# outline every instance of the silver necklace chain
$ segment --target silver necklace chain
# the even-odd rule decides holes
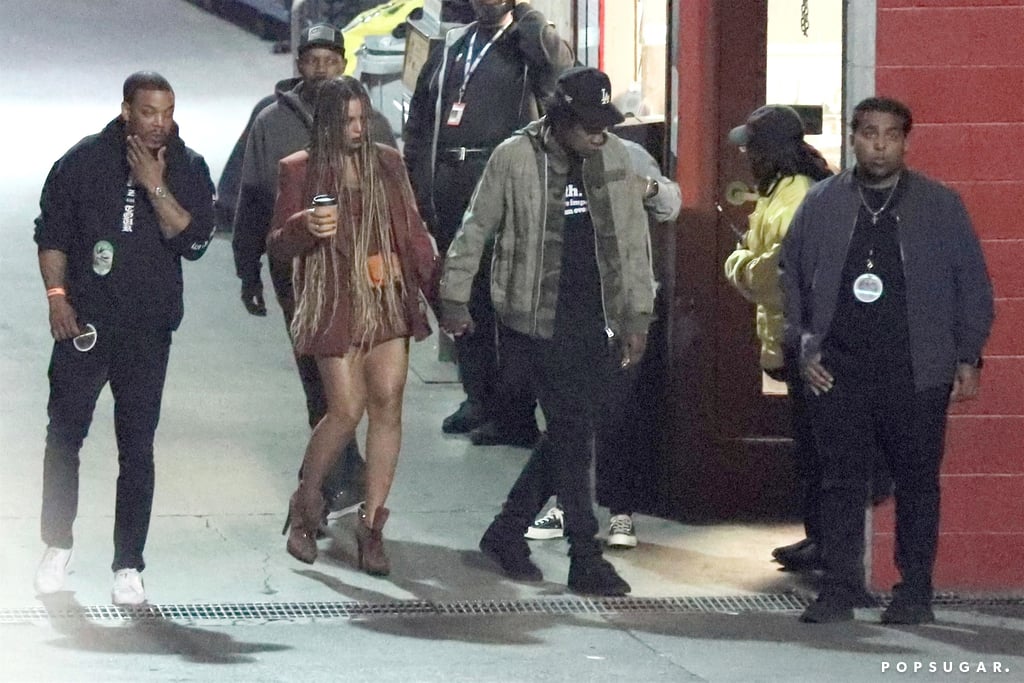
[[[879,216],[885,211],[893,197],[901,178],[901,173],[897,178],[884,202],[879,209],[873,210],[868,203],[864,195],[862,185],[858,183],[858,192],[863,206],[870,213],[872,225],[876,225],[878,221]]]

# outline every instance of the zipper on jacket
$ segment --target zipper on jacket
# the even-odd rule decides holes
[[[903,233],[900,219],[898,214],[895,214],[895,217],[901,262],[901,267],[903,274],[905,284],[907,280],[906,260],[905,255]]]
[[[545,241],[547,212],[547,198],[549,174],[549,160],[547,152],[542,149],[544,156],[544,175],[542,183],[542,189],[544,200],[541,215],[541,230],[538,248],[539,256],[533,295],[533,317],[531,328],[533,336],[538,336],[538,315],[540,304],[540,298],[541,284],[544,267]]]
[[[465,36],[469,29],[464,28],[453,28],[446,33],[444,43],[441,47],[442,51],[441,63],[437,73],[438,91],[437,99],[434,104],[434,117],[429,158],[430,179],[429,186],[430,193],[429,197],[431,207],[436,217],[436,204],[434,198],[438,142],[441,122],[444,95],[445,71],[448,65],[449,52],[456,42]],[[450,35],[454,35],[455,31],[462,31],[449,44],[448,40]]]
[[[591,223],[594,234],[594,245],[595,257],[598,267],[601,296],[602,313],[605,333],[609,342],[611,342],[615,335],[608,322],[605,292],[605,285],[603,275],[601,272],[601,262],[599,249],[598,245],[599,241],[596,226],[591,213]],[[581,177],[587,197],[588,205],[588,212],[591,202],[591,197],[589,188],[587,186],[585,168],[587,164],[586,160],[583,161],[584,170],[581,170]]]

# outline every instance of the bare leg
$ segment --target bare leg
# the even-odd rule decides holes
[[[408,339],[400,338],[376,346],[365,355],[362,380],[366,389],[366,409],[368,417],[368,427],[366,448],[367,478],[366,503],[367,525],[371,526],[377,509],[385,505],[394,478],[401,443],[403,399],[408,367]]]
[[[323,381],[328,406],[326,413],[313,430],[303,461],[303,485],[314,491],[320,491],[324,479],[335,463],[339,455],[341,446],[352,439],[359,421],[366,409],[366,385],[364,381],[362,367],[365,356],[353,351],[343,357],[317,357],[317,365]]]

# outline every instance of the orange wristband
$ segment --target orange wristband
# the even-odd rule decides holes
[[[66,290],[62,287],[55,287],[46,290],[46,294],[47,298],[51,298],[55,296],[66,296]]]

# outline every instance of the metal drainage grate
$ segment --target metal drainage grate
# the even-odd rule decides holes
[[[404,616],[427,615],[459,616],[599,614],[605,615],[642,612],[698,613],[731,613],[755,611],[790,611],[803,609],[807,602],[795,594],[678,598],[598,598],[509,600],[505,601],[465,601],[438,603],[427,601],[396,601],[384,603],[344,602],[284,602],[148,605],[136,608],[120,608],[112,606],[49,605],[42,607],[22,609],[0,609],[0,624],[34,622],[56,619],[75,619],[113,621],[156,619],[191,622],[259,622],[346,619],[371,616]]]
[[[748,612],[791,612],[804,610],[808,603],[807,596],[785,593],[717,597],[548,599],[493,601],[464,601],[440,603],[414,600],[379,603],[351,602],[282,602],[149,605],[136,608],[121,608],[110,606],[53,605],[22,609],[0,609],[0,624],[40,622],[57,619],[100,621],[163,620],[192,623],[197,622],[257,623],[299,621],[319,621],[376,616],[406,616],[429,615],[452,616],[613,614],[645,613],[705,613],[734,614]],[[945,607],[1024,606],[1024,597],[974,597],[943,594],[936,596],[935,605]],[[878,595],[883,604],[888,596]]]
[[[1000,606],[1004,607],[1013,606],[1017,607],[1024,606],[1024,596],[1007,596],[977,595],[949,593],[937,593],[933,599],[933,604],[938,607],[987,607]]]

